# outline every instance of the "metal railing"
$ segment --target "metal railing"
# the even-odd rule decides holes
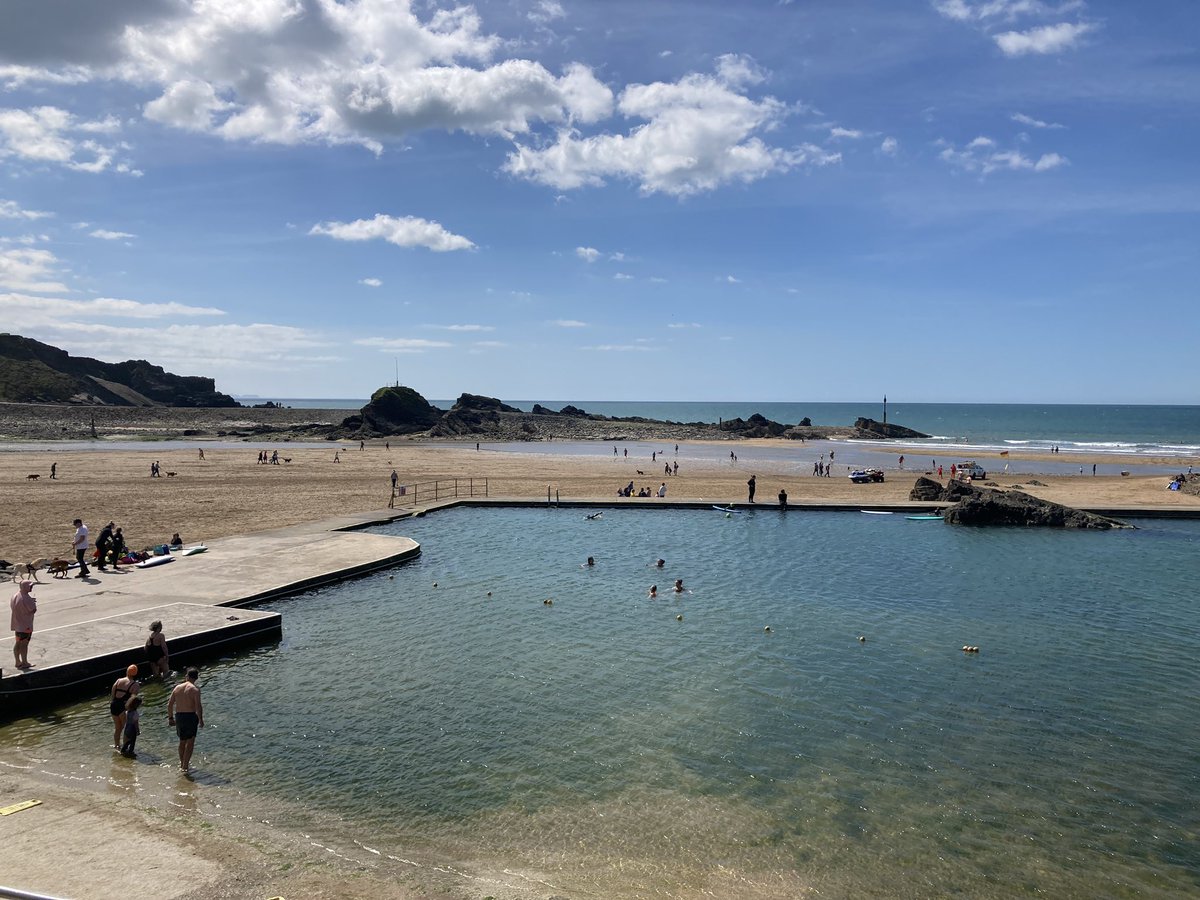
[[[460,498],[488,497],[488,480],[484,478],[453,478],[398,485],[393,489],[388,508],[394,508],[399,500],[400,505],[419,505]]]

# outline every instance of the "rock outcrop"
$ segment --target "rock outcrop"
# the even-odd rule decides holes
[[[240,406],[233,397],[215,390],[215,380],[209,377],[176,375],[145,360],[130,360],[118,363],[108,363],[88,357],[74,357],[59,348],[19,335],[0,334],[0,401],[26,403],[68,403],[84,405],[230,408]]]
[[[723,420],[720,425],[720,429],[725,432],[731,432],[740,437],[750,438],[777,437],[781,436],[788,430],[788,426],[768,419],[760,414],[754,413],[746,420],[739,418]]]
[[[442,415],[442,411],[428,403],[426,399],[413,389],[402,386],[391,386],[379,389],[373,394],[369,403],[356,415],[343,420],[341,427],[355,436],[380,436],[417,433],[428,430],[437,424]]]
[[[868,418],[860,417],[854,422],[854,427],[860,431],[879,437],[890,439],[922,439],[931,436],[906,427],[888,423],[884,423]]]
[[[1108,529],[1133,527],[1119,521],[1037,498],[1019,491],[1003,491],[987,489],[974,491],[944,512],[944,521],[950,524],[979,526],[996,525],[1107,530]]]

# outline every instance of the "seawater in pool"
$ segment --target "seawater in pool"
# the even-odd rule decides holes
[[[270,604],[285,615],[282,644],[207,667],[202,680],[210,723],[198,744],[199,764],[244,791],[282,798],[298,808],[334,810],[350,832],[393,854],[416,842],[448,858],[535,874],[563,892],[621,896],[794,896],[810,886],[836,896],[1185,896],[1200,890],[1199,675],[1194,579],[1200,523],[1154,521],[1137,531],[1108,533],[958,528],[896,517],[764,509],[727,518],[717,511],[610,510],[594,522],[576,510],[453,510],[380,528],[421,541],[422,557],[394,571]],[[39,753],[66,753],[99,719],[67,708],[53,728],[30,720],[7,727],[0,751],[37,744]]]

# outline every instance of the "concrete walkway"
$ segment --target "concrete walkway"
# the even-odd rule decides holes
[[[146,569],[127,566],[100,572],[94,566],[88,579],[42,577],[32,592],[39,603],[28,657],[35,668],[19,673],[10,657],[0,658],[0,719],[50,705],[70,694],[118,677],[130,663],[145,664],[144,644],[151,620],[162,620],[174,668],[234,646],[279,639],[282,621],[279,614],[227,607],[244,607],[395,565],[420,553],[419,544],[407,538],[372,534],[351,530],[407,516],[412,510],[389,510],[210,541],[206,552],[190,556],[174,555],[169,563]]]

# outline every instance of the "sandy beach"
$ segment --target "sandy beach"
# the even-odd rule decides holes
[[[0,453],[0,482],[8,485],[9,501],[0,517],[0,558],[14,561],[68,554],[72,519],[82,517],[96,533],[110,519],[123,528],[127,544],[134,549],[166,541],[177,531],[188,543],[387,507],[390,497],[390,473],[396,469],[401,484],[459,479],[494,498],[545,499],[548,490],[563,500],[617,500],[615,490],[633,480],[635,487],[668,485],[667,499],[723,502],[747,500],[747,478],[757,474],[757,502],[773,504],[781,487],[794,505],[810,502],[862,505],[905,501],[919,472],[897,470],[893,448],[879,454],[881,465],[890,464],[885,484],[853,485],[841,471],[829,479],[798,474],[781,464],[729,460],[730,449],[769,447],[773,442],[794,447],[794,442],[748,441],[680,445],[681,474],[667,478],[650,458],[554,455],[552,444],[541,454],[474,449],[474,444],[371,443],[361,452],[356,444],[340,444],[320,449],[280,446],[280,465],[258,465],[256,444],[230,449],[205,448],[161,449],[150,443],[139,449],[59,450],[49,443],[43,449]],[[1165,490],[1164,476],[1137,474],[1138,465],[1167,464],[1167,460],[1126,459],[1131,476],[1043,476],[1024,480],[1014,475],[997,477],[996,485],[1019,485],[1035,496],[1078,507],[1145,507],[1200,508],[1200,497]],[[159,461],[163,477],[150,478],[150,463]],[[623,503],[656,504],[658,499],[633,499]],[[50,463],[56,464],[56,479],[49,479]],[[1095,458],[1080,459],[1078,464],[1090,466]],[[1064,454],[1056,462],[1075,462]],[[412,503],[409,495],[396,502]]]

